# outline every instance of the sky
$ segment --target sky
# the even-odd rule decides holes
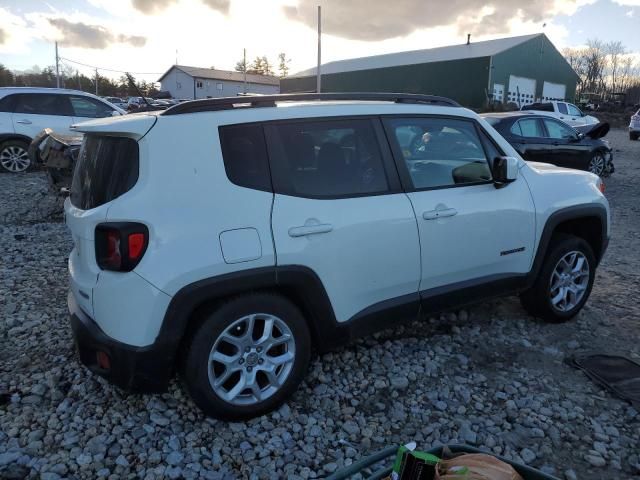
[[[173,64],[232,70],[246,48],[248,61],[265,54],[275,66],[279,52],[285,52],[290,61],[290,74],[315,66],[317,50],[317,4],[322,6],[322,62],[370,55],[464,43],[468,32],[472,34],[472,41],[544,32],[558,48],[583,46],[590,38],[621,42],[640,59],[640,0],[455,0],[438,1],[426,0],[0,0],[0,63],[14,70],[28,70],[37,64],[40,68],[55,64],[54,42],[59,41],[59,54],[65,66],[90,75],[97,66],[101,75],[118,78],[123,70],[135,73],[136,78],[155,81]]]

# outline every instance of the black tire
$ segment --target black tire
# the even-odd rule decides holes
[[[27,142],[20,140],[9,140],[0,144],[0,171],[7,173],[22,173],[30,170],[33,166],[28,156],[28,149],[29,145]],[[16,149],[21,149],[25,152],[26,156],[25,161],[28,162],[26,168],[18,170],[12,170],[6,163],[2,161],[4,156],[12,153],[16,151]]]
[[[634,141],[639,139],[639,134],[637,133],[630,132],[629,137],[630,135],[630,140]]]
[[[594,282],[596,267],[596,260],[592,248],[584,239],[575,236],[564,234],[556,234],[552,239],[539,274],[532,287],[521,294],[520,298],[522,306],[531,315],[553,323],[560,323],[571,319],[580,311],[588,299]],[[583,295],[579,302],[572,308],[566,311],[561,311],[552,304],[550,288],[552,275],[558,263],[564,256],[573,251],[581,252],[586,259],[589,269],[589,278]]]
[[[606,156],[604,152],[599,150],[592,153],[589,163],[588,167],[588,171],[602,177],[606,171],[607,165]]]
[[[224,420],[242,420],[256,417],[273,410],[282,404],[296,390],[306,374],[310,360],[311,340],[307,324],[300,310],[292,303],[280,295],[268,293],[256,293],[235,297],[225,302],[203,318],[202,322],[191,334],[183,354],[181,369],[181,374],[187,390],[197,406],[209,416]],[[273,315],[283,322],[290,331],[295,344],[295,351],[293,363],[287,377],[274,393],[261,401],[257,401],[250,405],[239,405],[231,403],[217,394],[209,380],[209,367],[214,364],[208,358],[216,341],[227,328],[239,319],[255,313]],[[244,365],[245,371],[249,363],[248,359]],[[256,367],[256,374],[260,367]],[[241,371],[239,375],[247,373]]]

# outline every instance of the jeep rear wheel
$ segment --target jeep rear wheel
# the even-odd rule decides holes
[[[566,234],[558,234],[552,238],[550,247],[537,279],[532,287],[521,295],[521,302],[524,308],[531,314],[551,322],[560,322],[568,320],[575,316],[585,304],[590,294],[595,276],[596,262],[592,249],[584,239]]]
[[[274,409],[282,403],[295,391],[305,375],[310,359],[311,340],[305,320],[297,307],[283,297],[271,294],[251,294],[230,300],[208,315],[193,335],[184,359],[182,374],[190,394],[195,402],[206,414],[220,419],[235,420],[255,417]]]

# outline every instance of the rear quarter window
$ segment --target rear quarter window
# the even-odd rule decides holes
[[[95,208],[111,201],[130,190],[137,182],[139,174],[139,150],[138,143],[134,140],[129,138],[94,135],[85,135],[78,157],[74,171],[70,198],[71,202],[75,207],[85,210]]]
[[[264,191],[272,191],[271,179],[265,139],[262,125],[258,124],[236,125],[219,127],[219,133],[224,165],[227,176],[231,182],[239,186]]]

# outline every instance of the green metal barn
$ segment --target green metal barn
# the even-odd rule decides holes
[[[520,106],[542,100],[574,100],[578,76],[561,54],[544,34],[534,34],[437,48],[396,53],[331,62],[321,66],[322,92],[361,92],[366,91],[434,94],[449,97],[468,107],[481,108],[491,99],[497,102],[514,102]],[[281,80],[280,87],[281,93],[314,92],[316,87],[316,69],[312,68]]]

